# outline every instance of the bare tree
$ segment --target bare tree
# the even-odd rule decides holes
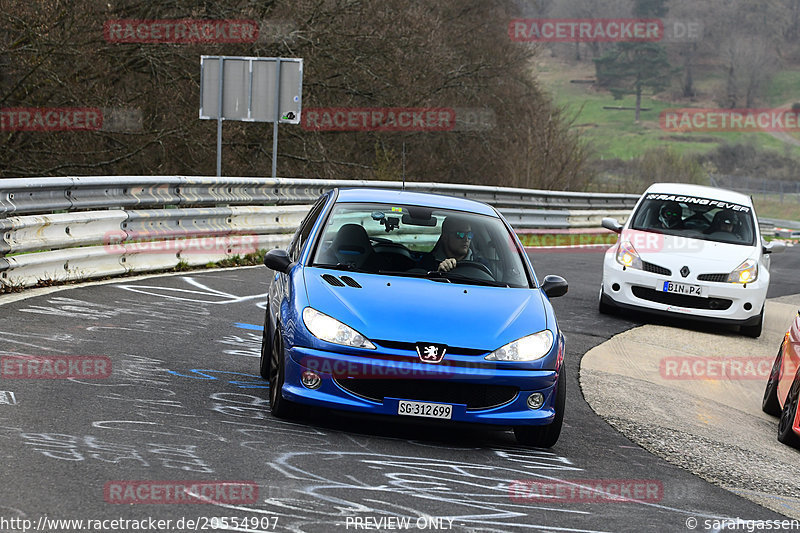
[[[727,74],[727,107],[735,108],[743,104],[747,108],[754,107],[757,99],[761,97],[764,90],[777,67],[777,63],[773,47],[764,39],[757,37],[740,37],[727,41],[723,47]]]
[[[688,98],[695,98],[697,90],[695,86],[695,77],[697,69],[697,64],[701,61],[713,61],[717,59],[718,45],[714,45],[714,33],[715,25],[713,21],[719,19],[722,8],[718,0],[711,0],[700,2],[693,0],[671,0],[669,4],[669,12],[666,24],[672,24],[671,28],[666,29],[672,33],[672,41],[665,44],[673,64],[680,65],[682,69],[681,96]],[[690,31],[697,31],[699,35],[695,36],[690,35]],[[678,31],[686,32],[677,36]]]
[[[25,176],[68,174],[212,174],[215,167],[215,129],[210,122],[198,120],[200,54],[297,57],[304,58],[304,107],[467,107],[493,110],[496,120],[489,130],[391,133],[370,131],[350,132],[307,131],[297,126],[281,124],[278,167],[282,176],[361,178],[396,175],[393,165],[405,142],[408,179],[537,187],[550,182],[579,187],[585,177],[586,159],[568,121],[541,92],[529,68],[537,49],[508,39],[508,22],[520,14],[504,0],[445,0],[431,4],[407,0],[229,0],[225,2],[120,0],[74,6],[58,0],[7,0],[0,17],[2,70],[0,102],[3,107],[86,106],[140,110],[143,123],[140,132],[1,132],[0,176]],[[111,19],[178,19],[256,19],[267,29],[256,42],[224,44],[131,44],[105,41],[102,24]],[[271,168],[271,125],[228,122],[224,130],[223,171],[228,175],[267,175]]]

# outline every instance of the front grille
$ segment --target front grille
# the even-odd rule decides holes
[[[401,342],[395,341],[370,339],[376,344],[385,348],[408,351],[416,355],[416,347],[415,343]],[[449,346],[445,354],[450,355],[475,356],[479,356],[488,354],[488,350],[456,347]]]
[[[437,402],[453,404],[465,404],[468,410],[485,409],[502,405],[514,401],[519,391],[518,387],[495,385],[426,380],[364,379],[357,379],[336,378],[335,382],[343,389],[360,397],[379,402],[388,397],[408,400]]]
[[[717,282],[722,283],[726,282],[730,274],[720,273],[715,274],[703,274],[699,275],[697,279],[701,281]]]
[[[660,275],[671,276],[672,272],[668,269],[655,264],[643,261],[643,270],[648,272],[655,273]]]
[[[693,296],[669,293],[660,291],[650,288],[634,286],[631,290],[636,297],[646,300],[664,304],[696,309],[717,310],[727,310],[732,304],[732,300],[719,298],[704,298]]]

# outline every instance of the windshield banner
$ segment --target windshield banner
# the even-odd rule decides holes
[[[646,196],[646,200],[672,201],[689,204],[704,205],[748,213],[750,212],[750,208],[743,205],[716,200],[691,196],[675,195],[671,195],[651,193]]]

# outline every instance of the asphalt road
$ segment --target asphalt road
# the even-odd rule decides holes
[[[586,351],[617,333],[639,324],[643,317],[598,315],[596,308],[602,254],[595,252],[532,254],[539,278],[551,272],[565,276],[571,284],[569,294],[554,301],[560,325],[567,337],[568,397],[564,431],[552,450],[519,448],[510,432],[444,427],[325,414],[290,423],[269,416],[267,384],[257,376],[264,298],[270,277],[264,267],[168,276],[67,289],[0,306],[0,355],[108,356],[112,371],[108,378],[57,380],[0,378],[0,531],[42,530],[74,531],[78,524],[52,524],[42,520],[84,519],[83,530],[111,531],[112,522],[90,524],[85,520],[172,520],[159,531],[207,530],[222,524],[211,517],[229,517],[248,521],[234,530],[318,532],[396,530],[408,523],[409,531],[688,531],[694,517],[701,532],[717,518],[778,519],[783,517],[710,484],[655,457],[626,439],[595,415],[583,399],[577,381],[579,360]],[[608,487],[620,480],[637,480],[659,489],[640,502],[600,501],[590,490],[540,502],[509,487],[555,487],[559,479],[590,487]],[[139,502],[120,499],[136,481],[149,488],[199,481],[215,483],[229,501],[206,503],[149,503],[154,493],[137,492]],[[800,246],[774,258],[772,296],[800,293]],[[243,481],[245,490],[229,490]]]

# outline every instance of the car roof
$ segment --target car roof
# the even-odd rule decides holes
[[[468,212],[497,217],[496,211],[490,206],[484,203],[472,200],[437,194],[394,190],[363,188],[347,188],[338,190],[337,202],[357,203],[364,202],[372,202],[403,205],[434,207]]]
[[[748,206],[752,205],[751,199],[746,195],[726,189],[697,185],[682,183],[655,183],[646,190],[644,194],[666,194],[680,196],[692,196],[716,200]]]

